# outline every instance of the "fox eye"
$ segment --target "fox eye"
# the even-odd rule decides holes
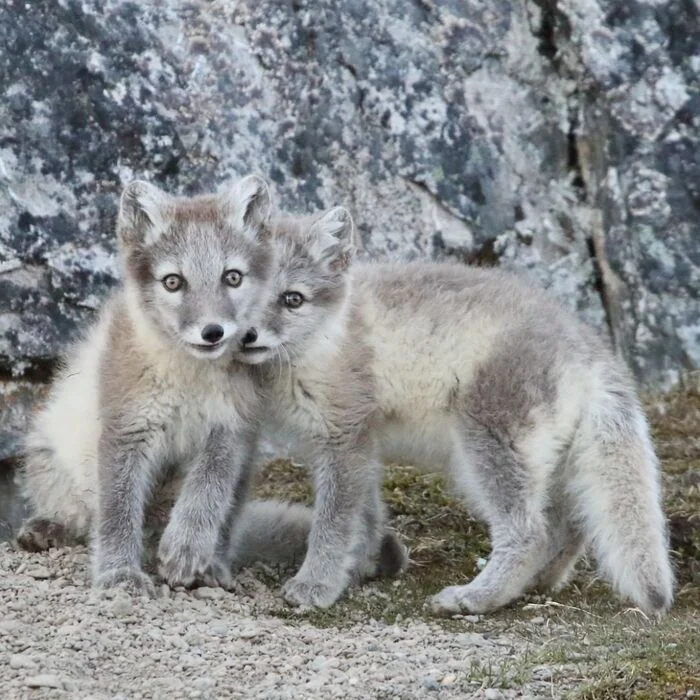
[[[170,274],[165,276],[161,281],[163,285],[168,291],[173,292],[178,291],[182,286],[184,281],[182,277],[176,274]]]
[[[224,274],[223,279],[226,285],[233,288],[237,288],[241,285],[243,278],[243,274],[237,270],[233,269],[231,270],[227,270]]]
[[[297,309],[304,303],[305,299],[301,293],[293,291],[288,291],[290,292],[285,292],[282,296],[282,300],[285,305],[286,306],[291,309]]]

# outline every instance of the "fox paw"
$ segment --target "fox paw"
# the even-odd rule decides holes
[[[214,557],[214,546],[206,547],[204,542],[188,537],[181,530],[173,528],[169,525],[163,534],[158,549],[158,572],[165,580],[170,587],[183,586],[190,589],[199,577],[203,576]]]
[[[381,543],[376,575],[381,578],[394,578],[404,573],[408,566],[409,561],[408,552],[406,548],[396,534],[392,532],[386,532]]]
[[[469,585],[463,586],[453,586],[447,587],[428,600],[427,606],[431,613],[438,616],[448,617],[456,614],[469,613],[478,614],[487,612],[493,608],[480,595],[475,592],[471,591]]]
[[[210,587],[220,587],[226,590],[231,590],[233,587],[233,577],[231,571],[231,567],[221,560],[215,560],[210,565],[206,567],[203,573],[199,574],[196,578],[195,585]]]
[[[315,581],[308,581],[302,578],[297,575],[286,583],[282,590],[283,596],[287,603],[296,606],[310,606],[322,608],[330,607],[343,593],[345,586],[333,582],[327,583]]]
[[[93,585],[99,589],[120,589],[125,591],[134,596],[145,596],[151,598],[155,597],[155,588],[153,583],[149,577],[142,571],[138,569],[129,567],[120,567],[106,570],[98,575]]]
[[[22,527],[17,537],[17,544],[26,551],[35,552],[45,551],[53,547],[61,547],[68,543],[70,539],[65,527],[60,523],[52,521],[48,519],[36,517],[28,520]]]

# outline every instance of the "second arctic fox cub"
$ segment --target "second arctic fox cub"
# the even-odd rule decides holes
[[[342,594],[357,558],[376,548],[381,530],[380,463],[391,460],[446,471],[468,504],[489,526],[493,549],[487,566],[471,583],[446,588],[430,600],[435,613],[487,612],[508,604],[537,582],[555,587],[564,582],[586,544],[592,547],[600,569],[617,591],[650,614],[663,614],[673,602],[673,576],[667,549],[666,523],[661,507],[659,466],[629,373],[592,330],[577,321],[546,296],[502,271],[436,263],[350,264],[353,252],[351,215],[340,207],[312,220],[289,220],[279,224],[276,239],[278,262],[273,279],[273,296],[259,324],[250,330],[237,359],[259,365],[272,395],[270,423],[292,439],[315,474],[316,500],[307,556],[299,572],[286,586],[285,595],[291,603],[329,606]]]
[[[268,185],[257,176],[246,177],[224,195],[176,198],[145,182],[132,182],[122,194],[117,229],[123,285],[108,301],[97,324],[73,351],[53,385],[45,407],[38,413],[27,439],[24,491],[36,514],[19,535],[20,544],[38,548],[62,528],[78,538],[94,528],[94,583],[102,588],[122,584],[139,592],[152,592],[152,582],[141,570],[143,516],[151,488],[168,465],[181,465],[185,471],[184,482],[158,549],[161,574],[170,585],[189,584],[199,576],[224,584],[230,576],[227,568],[218,566],[219,549],[228,547],[228,527],[245,494],[248,475],[246,467],[255,438],[262,396],[248,367],[231,364],[231,350],[250,326],[268,284],[273,258],[268,223],[270,204]]]

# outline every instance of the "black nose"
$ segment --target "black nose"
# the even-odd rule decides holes
[[[258,334],[255,328],[250,328],[241,341],[243,345],[253,344],[258,338]]]
[[[209,343],[215,343],[222,339],[224,335],[224,331],[223,327],[217,324],[207,324],[201,332],[201,336],[203,340]]]

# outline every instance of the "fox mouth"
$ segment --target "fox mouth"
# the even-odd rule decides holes
[[[227,342],[223,340],[212,344],[202,344],[188,343],[189,347],[202,352],[212,352],[217,350],[223,346]]]
[[[261,354],[270,350],[269,346],[245,346],[240,349],[241,353],[245,355],[250,355],[252,356],[257,354]]]

